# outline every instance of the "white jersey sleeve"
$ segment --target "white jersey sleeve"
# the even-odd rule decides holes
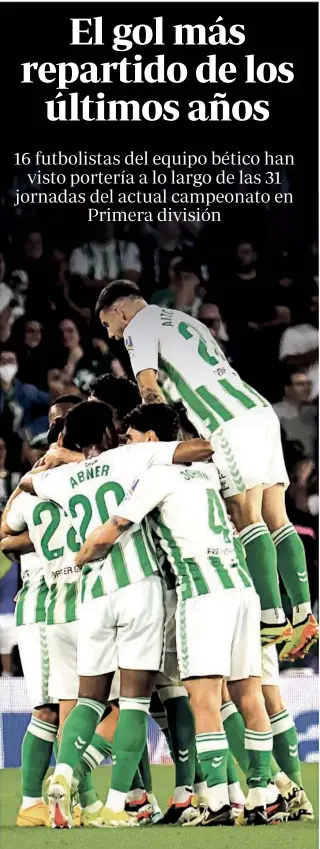
[[[125,497],[116,511],[117,515],[136,524],[140,524],[144,517],[156,507],[161,502],[168,492],[168,484],[166,480],[166,473],[164,468],[158,468],[154,467],[149,469],[134,480],[131,487],[127,492]]]
[[[161,466],[165,466],[172,465],[175,452],[180,442],[176,441],[174,442],[154,442],[140,443],[132,445],[124,446],[121,448],[121,452],[127,451],[128,455],[128,463],[134,464],[134,467],[142,471],[154,465]]]
[[[159,341],[160,324],[159,319],[159,308],[151,305],[139,311],[129,323],[124,334],[124,344],[129,355],[133,371],[136,377],[141,371],[152,369],[158,373]]]
[[[24,504],[24,493],[22,493],[14,499],[12,503],[9,511],[7,515],[7,523],[11,530],[17,532],[21,532],[25,530],[26,526],[26,522],[24,516],[23,508]]]
[[[33,475],[32,479],[35,492],[37,496],[45,500],[53,501],[65,509],[68,504],[68,498],[69,488],[68,484],[70,479],[71,469],[78,464],[72,463],[61,466],[57,468]]]

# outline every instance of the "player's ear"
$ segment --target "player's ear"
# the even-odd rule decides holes
[[[155,432],[152,430],[148,430],[145,435],[146,437],[146,441],[150,441],[154,442],[159,441],[157,436]]]

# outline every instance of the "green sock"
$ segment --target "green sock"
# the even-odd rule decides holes
[[[224,732],[208,732],[196,734],[196,745],[198,757],[200,762],[204,777],[207,783],[207,789],[206,794],[208,798],[210,809],[217,810],[224,805],[229,805],[229,800],[227,782],[228,745],[226,736]]]
[[[231,752],[229,750],[228,754],[227,767],[227,779],[228,785],[238,783],[239,779],[234,758]]]
[[[133,778],[130,790],[134,790],[139,789],[145,790],[144,784],[139,770],[138,768]]]
[[[152,792],[152,779],[149,758],[148,750],[148,746],[146,745],[143,751],[139,764],[138,772],[139,772],[143,783],[139,786],[145,790],[148,794]]]
[[[58,773],[60,765],[69,766],[73,772],[79,766],[81,758],[91,741],[97,725],[101,719],[105,710],[105,706],[97,701],[84,698],[79,698],[77,703],[68,716],[64,724],[59,749],[56,769],[56,773]],[[69,769],[68,777],[71,781]]]
[[[277,560],[275,548],[270,534],[265,524],[263,522],[250,525],[244,529],[238,534],[245,549],[247,564],[256,591],[260,598],[262,614],[262,620],[268,624],[278,624],[278,622],[285,621],[285,616],[282,607],[277,569]]]
[[[175,781],[176,787],[193,786],[195,779],[195,757],[196,753],[195,742],[195,732],[194,719],[188,697],[184,696],[178,696],[180,697],[165,699],[164,704],[167,717],[173,754],[176,771],[176,776]]]
[[[221,716],[227,737],[230,750],[245,776],[247,776],[249,765],[249,759],[248,754],[245,748],[245,726],[243,718],[232,701],[230,701],[222,705],[221,712]]]
[[[131,788],[132,782],[146,745],[147,731],[147,723],[150,699],[141,697],[131,698],[119,697],[120,712],[113,742],[113,764],[111,780],[111,791],[117,791],[123,794],[127,794]],[[108,806],[113,807],[108,797]]]
[[[93,804],[98,800],[98,795],[95,790],[93,783],[91,772],[90,772],[82,778],[78,786],[79,800],[81,807],[84,808]]]
[[[21,752],[22,762],[21,774],[22,782],[22,796],[37,799],[42,798],[42,784],[49,766],[54,742],[56,738],[57,728],[55,725],[42,721],[32,717],[23,739]]]
[[[195,762],[195,775],[194,782],[195,784],[199,784],[205,781],[205,780],[202,768],[198,757],[197,753],[196,751]]]
[[[293,610],[293,625],[303,621],[311,611],[309,585],[305,553],[303,543],[292,524],[289,523],[272,534],[272,538],[276,549],[278,570],[280,574],[288,596],[290,600]],[[293,609],[301,607],[303,609],[297,610]]]
[[[270,772],[271,780],[273,780],[278,773],[282,771],[279,765],[275,759],[274,755],[272,753],[271,759]]]
[[[273,749],[281,770],[294,782],[300,786],[302,786],[301,770],[298,749],[298,741],[297,734],[293,719],[287,710],[284,710],[279,713],[272,716],[270,719],[273,736]]]
[[[112,754],[112,744],[96,732],[95,732],[89,745],[83,753],[79,766],[74,770],[73,777],[77,779],[80,782],[82,778],[90,773],[106,759],[111,758]]]
[[[267,787],[270,779],[270,771],[271,757],[273,741],[272,732],[258,732],[245,728],[245,747],[247,751],[249,759],[249,767],[247,775],[247,784],[249,789],[258,787],[263,788]]]

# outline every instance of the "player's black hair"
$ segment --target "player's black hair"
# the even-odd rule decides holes
[[[102,402],[92,402],[84,401],[69,411],[65,418],[65,436],[80,449],[90,445],[101,445],[106,431],[108,431],[109,439],[110,443],[109,447],[114,448],[118,446],[118,437],[113,422],[113,414],[110,406]]]
[[[47,438],[47,442],[49,446],[57,442],[59,434],[61,433],[64,427],[65,422],[64,417],[57,417],[51,424],[48,431]]]
[[[119,279],[109,283],[106,285],[100,294],[95,307],[95,312],[98,317],[102,309],[106,309],[113,305],[118,300],[122,298],[143,298],[139,289],[136,283],[126,280]]]
[[[89,389],[89,394],[93,396],[98,400],[108,404],[117,412],[117,417],[120,421],[135,407],[140,403],[141,399],[137,385],[133,381],[129,380],[125,377],[120,376],[118,377],[112,374],[106,374],[94,379],[91,383]]]
[[[178,414],[168,404],[162,404],[154,403],[149,405],[143,404],[138,406],[130,413],[125,418],[123,423],[126,430],[130,427],[142,433],[153,430],[160,441],[176,441],[180,426],[180,422]]]
[[[57,404],[63,404],[72,403],[73,405],[77,405],[83,401],[83,399],[78,396],[71,393],[67,393],[62,395],[61,395],[54,399],[51,404],[51,407],[56,405]]]
[[[47,435],[47,442],[49,446],[57,442],[59,435],[63,430],[65,425],[65,417],[59,416],[52,422],[49,428]],[[63,441],[63,446],[68,449],[74,451],[78,450],[75,442],[65,433]]]

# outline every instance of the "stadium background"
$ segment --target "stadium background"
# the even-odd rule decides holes
[[[318,614],[318,546],[317,385],[314,379],[315,362],[305,371],[288,369],[296,353],[296,328],[305,354],[313,350],[318,311],[318,250],[315,238],[312,186],[305,186],[303,202],[289,210],[270,203],[269,207],[252,211],[227,209],[221,224],[200,226],[175,224],[95,227],[86,223],[82,212],[42,207],[40,216],[35,208],[12,209],[13,189],[24,186],[23,171],[3,191],[0,212],[0,364],[16,364],[18,370],[8,390],[0,375],[0,491],[1,509],[20,475],[27,470],[44,450],[49,400],[67,391],[86,397],[91,378],[106,372],[132,378],[128,359],[120,343],[109,343],[94,316],[94,303],[105,281],[121,275],[137,280],[147,300],[176,307],[204,319],[243,378],[268,397],[278,411],[283,427],[283,443],[291,483],[287,496],[289,517],[298,529],[305,546],[314,613]],[[301,760],[318,761],[317,658],[316,650],[304,661],[283,669],[283,692],[297,724]],[[0,767],[20,765],[20,744],[28,719],[29,708],[17,652],[14,648],[10,670],[13,676],[0,678]],[[6,560],[1,559],[0,618],[13,614],[13,584],[20,585],[19,570],[8,573]],[[149,741],[152,763],[169,763],[168,752],[154,725],[150,720]],[[291,173],[280,170],[285,191],[302,188],[293,186]],[[302,406],[293,383],[297,377],[305,383]],[[293,425],[286,406],[289,397],[295,412]]]

